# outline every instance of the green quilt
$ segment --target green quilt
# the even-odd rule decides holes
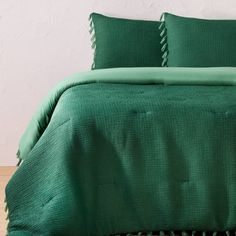
[[[163,235],[167,231],[174,235],[176,230],[188,235],[197,231],[214,233],[225,231],[229,236],[232,230],[236,230],[236,85],[236,68],[121,68],[90,71],[77,74],[61,82],[44,101],[36,113],[21,139],[18,155],[22,163],[6,187],[6,199],[9,216],[8,234],[12,236],[31,235],[90,235],[95,236],[128,233],[156,231]]]

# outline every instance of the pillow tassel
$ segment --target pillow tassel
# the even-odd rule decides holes
[[[166,32],[165,33],[166,29],[164,28],[163,28],[160,34],[161,37],[165,37],[164,36]]]
[[[166,42],[167,35],[163,36],[162,41],[161,39],[160,43],[163,44]]]
[[[6,197],[4,198],[5,208],[4,210],[6,214],[7,215],[5,219],[7,222],[7,229],[6,229],[8,232],[9,218],[9,211],[7,202]]]
[[[160,31],[162,29],[164,25],[164,21],[162,21],[158,28]]]
[[[96,68],[95,67],[95,63],[96,49],[96,39],[94,25],[92,17],[92,14],[90,14],[89,19],[90,30],[89,30],[91,37],[91,41],[92,45],[91,46],[94,51],[93,54],[94,54],[93,57],[93,62],[91,68],[92,69]]]
[[[162,57],[163,59],[167,57],[168,52],[167,51],[163,53]]]
[[[96,45],[95,41],[93,41],[91,46],[93,50],[94,48],[95,50]]]
[[[188,236],[189,235],[186,231],[182,231],[181,236]]]
[[[195,235],[210,236],[225,235],[227,236],[236,235],[236,231],[218,231],[220,232],[214,231],[189,231],[191,230],[185,231],[186,230],[179,231],[175,231],[171,230],[173,231],[155,231],[141,232],[141,231],[137,233],[127,233],[117,234],[113,234],[113,236],[155,236],[153,235],[162,236],[197,236]]]
[[[166,51],[167,43],[166,43],[164,44],[163,44],[162,48],[161,46],[161,50],[164,54]]]
[[[162,67],[166,67],[167,59],[168,58],[164,58],[162,63]]]
[[[161,51],[163,52],[162,57],[162,67],[167,67],[168,48],[167,39],[167,30],[166,30],[164,18],[165,14],[163,13],[160,18],[161,23],[159,27],[161,40],[160,42],[161,46]]]

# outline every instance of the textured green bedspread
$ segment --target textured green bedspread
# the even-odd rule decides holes
[[[58,85],[44,101],[21,139],[18,155],[23,162],[8,184],[6,190],[6,198],[9,211],[9,235],[108,235],[114,233],[167,230],[223,231],[236,229],[236,86],[228,86],[236,84],[236,68],[207,68],[203,69],[179,68],[130,68],[102,70],[81,73],[67,79]]]

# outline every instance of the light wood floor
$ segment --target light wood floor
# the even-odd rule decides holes
[[[4,200],[5,196],[5,187],[8,181],[14,172],[15,172],[16,168],[17,167],[0,167],[0,235],[3,236],[6,234],[6,229],[7,223],[5,219],[6,219],[6,214],[4,210],[5,206]]]

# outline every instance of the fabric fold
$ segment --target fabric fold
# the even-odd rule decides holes
[[[212,85],[236,85],[236,68],[154,68],[129,68],[107,69],[95,70],[76,74],[66,79],[57,85],[49,94],[37,110],[21,139],[19,149],[16,156],[21,159],[26,159],[28,154],[43,133],[49,122],[54,109],[61,95],[68,89],[75,86],[83,84],[96,83],[141,84],[153,84],[176,85],[204,85],[208,86]]]

